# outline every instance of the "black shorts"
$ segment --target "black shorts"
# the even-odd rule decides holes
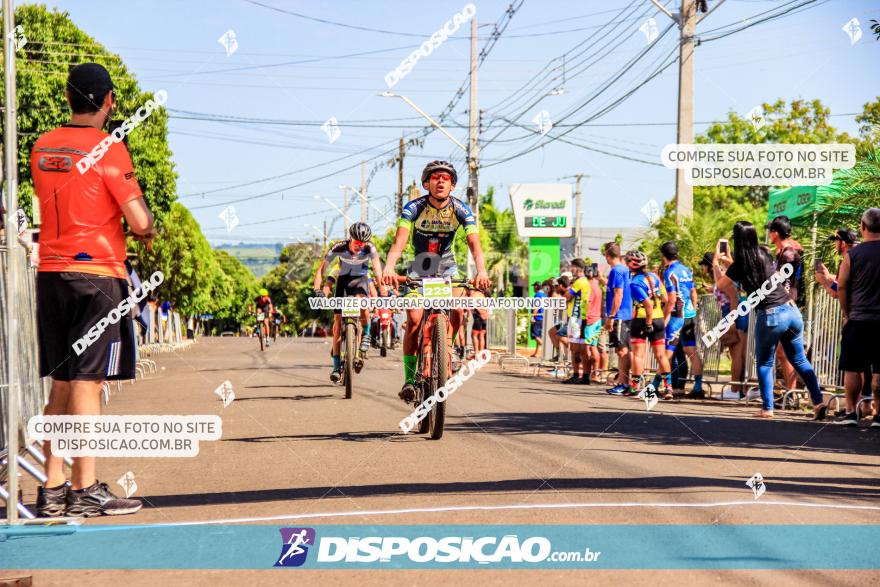
[[[622,348],[628,348],[630,345],[631,320],[612,320],[612,328],[609,334],[609,339],[608,346],[613,349]]]
[[[869,321],[849,320],[843,327],[839,365],[840,370],[851,372],[863,372],[871,368],[874,374],[880,372],[880,347],[877,343],[877,337],[880,330],[880,321]]]
[[[123,279],[71,272],[39,272],[36,281],[40,375],[61,381],[84,380],[94,381],[131,379],[135,378],[136,346],[131,312],[111,323],[109,318],[115,317],[117,307],[129,294],[127,281]]]
[[[680,332],[679,339],[681,345],[685,347],[692,346],[696,346],[696,325],[693,318],[684,318],[684,324]]]
[[[472,331],[486,331],[486,320],[481,316],[478,313],[474,312],[473,316]]]
[[[369,280],[367,276],[362,276],[340,275],[337,279],[334,293],[335,297],[353,297],[359,295],[369,298]],[[334,310],[334,314],[341,314],[341,310]]]
[[[643,343],[649,339],[651,346],[660,345],[665,345],[665,326],[662,318],[654,318],[652,321],[653,331],[649,332],[646,327],[647,323],[645,318],[634,318],[631,322],[630,328],[631,340],[632,343]]]

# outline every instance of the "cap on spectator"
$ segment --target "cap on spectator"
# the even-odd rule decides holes
[[[706,252],[703,256],[699,262],[699,264],[704,266],[711,269],[713,263],[714,255],[712,252]]]
[[[851,229],[843,227],[845,228],[840,228],[833,234],[829,236],[828,240],[833,241],[841,241],[847,244],[851,245],[855,244],[858,239],[856,232]]]
[[[542,283],[538,281],[534,281],[532,285],[533,287],[537,288],[542,286]]]
[[[561,277],[565,277],[569,279],[572,279],[573,277],[573,273],[569,271],[565,271],[560,274]]]
[[[68,74],[67,85],[70,90],[77,92],[94,102],[97,97],[101,97],[105,95],[107,91],[113,90],[114,86],[110,75],[106,68],[99,64],[95,63],[82,63],[70,69]]]

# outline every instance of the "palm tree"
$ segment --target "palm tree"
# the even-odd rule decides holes
[[[525,274],[527,265],[528,251],[526,243],[520,239],[512,210],[499,210],[494,205],[494,188],[490,187],[487,193],[481,197],[480,209],[481,241],[483,245],[487,268],[491,278],[495,284],[495,291],[502,294],[509,294],[511,288],[510,281],[511,273]]]
[[[828,186],[828,192],[832,199],[832,205],[820,214],[820,224],[827,226],[858,226],[862,215],[865,209],[880,206],[880,148],[870,152],[852,168],[838,171],[835,175],[833,182]]]

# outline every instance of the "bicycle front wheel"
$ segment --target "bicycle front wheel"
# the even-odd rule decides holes
[[[434,392],[446,384],[449,366],[449,352],[447,334],[447,316],[441,313],[435,316],[432,332],[431,349],[431,369],[432,387]],[[445,420],[446,402],[437,401],[431,411],[429,417],[429,426],[430,438],[434,440],[440,439],[443,434]]]
[[[353,323],[349,322],[345,324],[345,368],[344,372],[345,388],[345,399],[351,399],[352,395],[354,368],[354,362],[356,358],[355,350],[356,336],[355,327]]]

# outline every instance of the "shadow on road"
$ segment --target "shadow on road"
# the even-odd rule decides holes
[[[656,411],[649,414],[643,410],[623,413],[611,411],[567,412],[510,412],[469,415],[467,419],[455,419],[445,425],[449,433],[487,433],[495,435],[521,435],[538,434],[595,437],[599,436],[665,446],[688,445],[696,446],[735,447],[754,449],[800,449],[805,456],[814,452],[868,455],[876,457],[880,451],[880,435],[877,430],[844,428],[829,424],[814,423],[809,421],[762,421],[750,418],[712,417],[705,415],[671,415]]]
[[[708,478],[680,476],[660,476],[662,477],[612,478],[558,478],[548,481],[532,478],[469,482],[380,484],[269,489],[193,494],[146,496],[151,507],[187,507],[209,505],[321,499],[336,491],[346,497],[365,497],[458,494],[506,494],[565,491],[614,491],[622,493],[642,494],[651,491],[663,494],[676,490],[703,494],[708,491],[724,489],[742,491],[746,498],[752,496],[742,479]],[[803,484],[800,478],[774,478],[771,488],[775,499],[808,496],[812,498],[843,498],[849,501],[857,497],[868,499],[880,498],[880,488],[845,487],[839,484],[848,482],[865,483],[865,479],[835,478],[825,485]],[[821,482],[822,478],[804,478],[812,482]]]

